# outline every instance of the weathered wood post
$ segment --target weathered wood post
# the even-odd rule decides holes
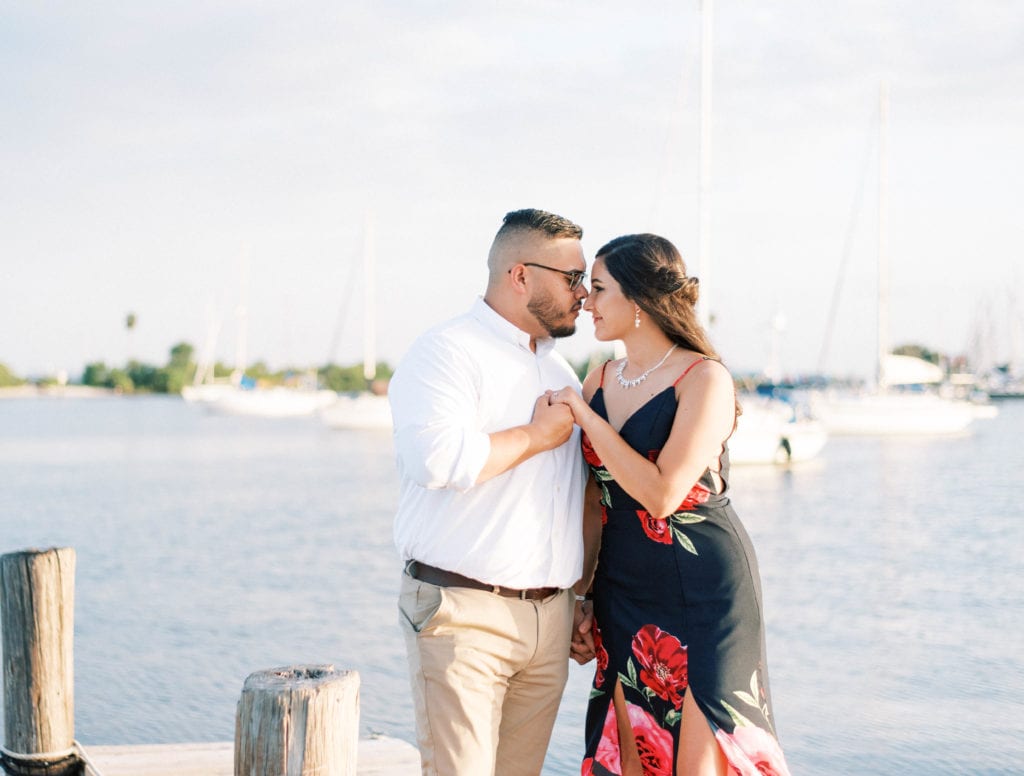
[[[237,709],[234,763],[234,776],[355,776],[359,720],[359,675],[356,671],[336,670],[333,665],[307,665],[279,668],[253,673],[245,681]]]
[[[50,776],[81,773],[81,766],[74,744],[73,646],[75,551],[71,548],[52,548],[45,550],[29,549],[0,556],[0,593],[2,597],[2,626],[4,705],[4,745],[1,753],[4,771],[13,775],[43,774]]]

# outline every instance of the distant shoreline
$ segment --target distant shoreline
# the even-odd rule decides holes
[[[119,395],[115,390],[107,388],[78,385],[30,385],[25,385],[5,387],[0,388],[0,399],[49,398],[102,398]]]

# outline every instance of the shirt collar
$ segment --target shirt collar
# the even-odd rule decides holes
[[[501,339],[512,343],[532,353],[530,346],[530,335],[520,329],[501,315],[487,304],[482,297],[478,297],[471,309],[470,314],[489,330]],[[536,356],[546,356],[554,347],[554,337],[536,338]]]

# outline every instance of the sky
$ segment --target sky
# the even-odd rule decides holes
[[[247,358],[279,367],[359,362],[363,354],[364,234],[372,223],[377,356],[394,365],[421,330],[467,309],[485,287],[487,250],[504,213],[527,206],[552,210],[581,224],[588,261],[605,241],[625,233],[652,231],[672,239],[698,277],[699,206],[700,2],[465,1],[185,2],[172,3],[4,3],[0,11],[0,361],[25,376],[66,371],[74,380],[89,361],[166,363],[170,347],[183,340],[231,364],[243,331]],[[1010,0],[833,0],[718,1],[714,4],[710,266],[704,279],[713,342],[733,370],[871,375],[876,360],[879,94],[883,81],[889,88],[887,215],[891,289],[889,339],[990,362],[1024,357],[1024,218],[1024,4]],[[601,348],[584,313],[577,334],[559,346],[574,361]]]

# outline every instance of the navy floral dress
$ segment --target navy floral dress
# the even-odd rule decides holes
[[[766,667],[759,573],[753,547],[725,492],[718,495],[710,471],[706,471],[673,515],[664,520],[653,517],[614,481],[584,434],[583,453],[602,491],[603,527],[601,548],[593,587],[597,666],[586,719],[586,746],[582,776],[621,774],[621,761],[613,698],[616,680],[621,684],[645,776],[673,776],[678,748],[682,702],[687,692],[692,692],[729,763],[731,773],[754,776],[789,773],[774,732]],[[669,435],[678,406],[673,385],[649,400],[627,420],[619,433],[632,447],[655,462]],[[602,382],[591,401],[592,408],[607,420]],[[721,459],[721,481],[728,483],[728,452]],[[681,380],[699,361],[690,365],[676,383]]]

